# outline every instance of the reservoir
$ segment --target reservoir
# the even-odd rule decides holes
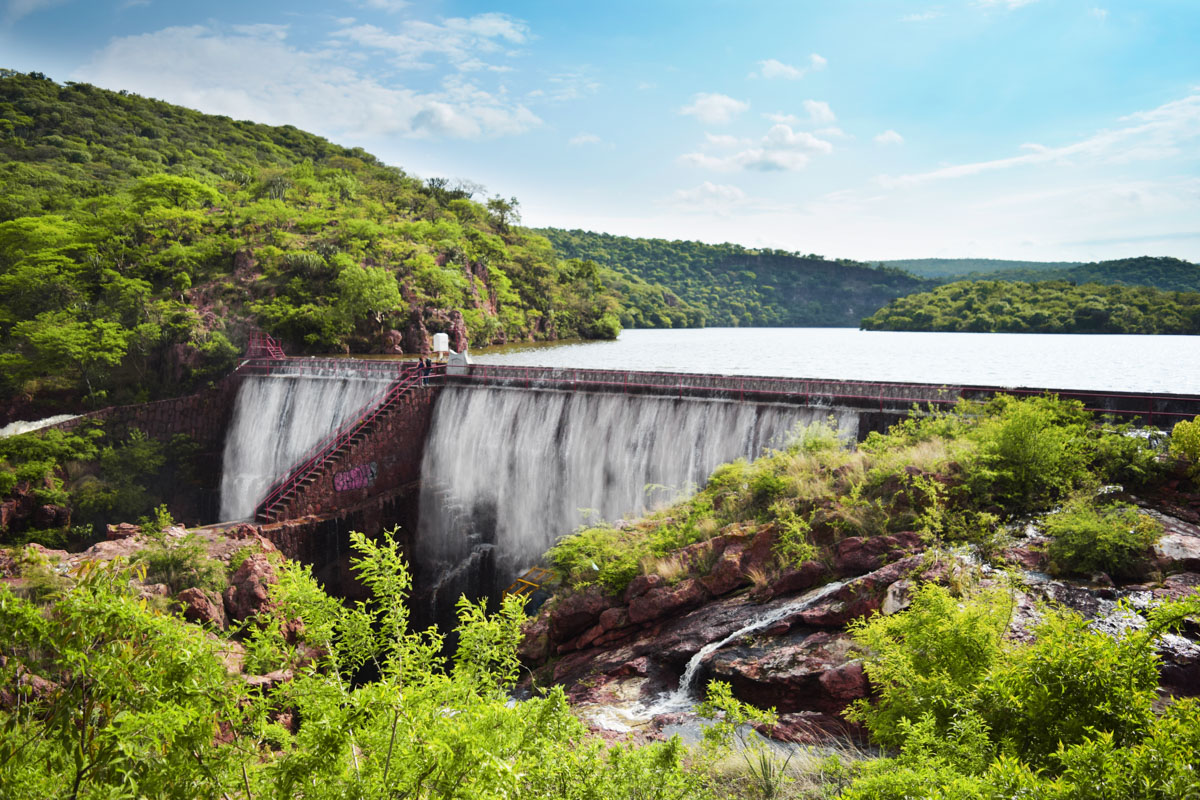
[[[471,353],[477,363],[596,369],[683,372],[941,384],[1189,394],[1200,394],[1200,336],[1040,334],[863,331],[847,328],[708,328],[624,330],[617,340],[492,347]]]

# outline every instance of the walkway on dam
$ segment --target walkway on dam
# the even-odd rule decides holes
[[[441,386],[502,387],[520,391],[597,392],[680,399],[702,399],[755,404],[785,404],[805,407],[854,410],[860,416],[859,437],[871,430],[883,430],[914,408],[947,408],[963,399],[984,400],[997,394],[1036,395],[1050,390],[1026,387],[965,386],[658,372],[550,368],[479,364],[463,367],[437,365],[427,378],[417,372],[414,361],[335,358],[290,358],[273,355],[247,358],[236,371],[243,376],[323,374],[356,371],[373,380],[392,380],[391,387],[374,403],[318,443],[279,478],[256,509],[255,518],[262,523],[293,517],[304,504],[298,500],[321,481],[335,482],[358,463],[374,463],[365,455],[373,440],[397,435],[396,417],[413,413],[414,394],[421,394],[426,415]],[[1178,420],[1200,416],[1200,398],[1186,395],[1053,390],[1061,397],[1080,401],[1088,411],[1169,429]],[[418,452],[424,443],[410,443]]]

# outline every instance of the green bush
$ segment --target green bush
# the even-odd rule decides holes
[[[1032,397],[1022,401],[1002,394],[983,406],[985,416],[968,435],[978,445],[975,453],[965,466],[968,485],[978,505],[995,502],[1012,515],[1038,509],[1078,488],[1096,482],[1089,468],[1091,454],[1088,437],[1089,415],[1077,401],[1062,401],[1053,396]]]
[[[1101,571],[1117,577],[1135,577],[1144,563],[1150,549],[1161,534],[1161,525],[1148,516],[1140,513],[1135,507],[1122,503],[1099,505],[1089,499],[1077,498],[1066,504],[1063,509],[1045,519],[1043,529],[1052,539],[1048,547],[1052,568],[1055,572],[1087,575]]]
[[[1186,459],[1190,464],[1190,473],[1200,484],[1200,417],[1189,421],[1180,421],[1173,427],[1169,442],[1169,452],[1176,457]]]
[[[140,553],[139,560],[146,568],[145,580],[150,583],[162,583],[168,586],[172,594],[191,587],[213,590],[223,589],[225,582],[225,569],[219,562],[209,557],[204,544],[194,533],[175,541],[162,538],[154,541]]]
[[[926,583],[915,592],[911,606],[902,614],[857,619],[847,627],[857,645],[866,653],[864,666],[878,697],[875,702],[856,701],[848,717],[865,725],[875,739],[888,746],[900,746],[907,738],[904,723],[914,724],[928,715],[941,733],[948,731],[955,714],[968,705],[973,689],[1003,655],[1002,637],[1010,617],[1011,603],[1001,590],[989,592],[959,601],[944,587]]]

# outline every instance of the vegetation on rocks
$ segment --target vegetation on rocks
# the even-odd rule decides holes
[[[1027,283],[1005,280],[960,281],[896,299],[860,322],[868,330],[948,331],[1038,333],[1200,334],[1200,291],[1168,291],[1142,286],[1103,285],[1096,283],[1075,284],[1064,281]]]
[[[964,402],[950,410],[911,416],[885,434],[873,433],[856,449],[843,448],[832,428],[820,424],[796,431],[789,445],[751,462],[739,460],[718,468],[694,497],[635,522],[593,526],[561,540],[548,556],[567,586],[582,587],[596,582],[617,595],[639,574],[654,571],[672,552],[742,526],[765,527],[774,531],[777,570],[818,556],[846,537],[876,537],[912,532],[932,543],[967,542],[994,553],[1003,542],[1005,523],[1047,512],[1068,499],[1072,512],[1051,516],[1052,528],[1062,535],[1052,554],[1069,572],[1118,568],[1153,544],[1158,526],[1131,510],[1110,506],[1113,495],[1100,493],[1101,486],[1120,483],[1132,491],[1161,479],[1168,467],[1159,445],[1151,435],[1134,435],[1130,426],[1096,422],[1080,403],[1046,396],[1023,399],[1003,395],[983,404]],[[1080,528],[1080,513],[1093,515],[1108,527]],[[1124,534],[1126,521],[1135,532]]]
[[[1114,635],[1093,629],[1076,614],[1048,609],[1031,642],[1017,643],[1004,638],[1011,607],[1004,592],[992,591],[955,599],[945,588],[927,584],[905,613],[859,621],[852,630],[866,654],[866,669],[879,696],[874,703],[861,702],[854,711],[877,740],[899,749],[899,755],[866,764],[854,784],[840,796],[849,800],[888,800],[915,797],[948,798],[1182,798],[1200,792],[1200,777],[1193,768],[1200,749],[1200,704],[1193,698],[1178,699],[1156,715],[1158,676],[1155,640],[1200,612],[1200,597],[1165,603],[1150,612],[1148,626]]]
[[[4,407],[34,402],[40,409],[134,402],[178,394],[221,375],[231,367],[251,328],[260,327],[282,338],[291,352],[423,350],[432,331],[453,333],[456,347],[517,340],[617,336],[623,308],[646,313],[667,302],[662,291],[637,278],[586,262],[560,259],[546,239],[520,227],[516,199],[483,196],[481,186],[435,178],[422,181],[357,149],[344,148],[296,129],[233,121],[133,95],[0,70],[0,391]]]

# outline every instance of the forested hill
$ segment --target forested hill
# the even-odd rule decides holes
[[[916,275],[942,279],[948,282],[966,279],[974,280],[1034,282],[1052,280],[1063,280],[1078,284],[1095,283],[1110,285],[1147,286],[1169,291],[1200,291],[1200,265],[1170,257],[1139,257],[1088,263],[1072,262],[1031,262],[982,259],[920,259],[880,262],[885,265],[906,270]]]
[[[771,250],[753,250],[732,244],[711,245],[698,242],[632,238],[575,230],[545,228],[536,231],[549,239],[560,254],[568,258],[592,260],[601,265],[628,272],[643,280],[667,287],[682,300],[702,310],[704,323],[711,326],[858,326],[860,319],[897,297],[934,285],[897,269],[875,268],[856,262]]]
[[[927,259],[909,259],[889,260],[878,262],[885,266],[904,270],[920,277],[937,278],[958,278],[970,275],[998,275],[1018,271],[1024,274],[1035,273],[1057,272],[1080,265],[1083,262],[1047,262],[968,258],[929,258]]]
[[[960,281],[894,300],[871,316],[862,320],[862,328],[869,330],[1008,332],[1053,333],[1200,334],[1200,292],[1170,292],[1148,287],[1133,287],[1092,284],[1075,285],[1065,281],[1050,281],[1031,283],[1007,281]]]
[[[1067,268],[1031,271],[1023,270],[1009,270],[988,274],[973,275],[972,278],[982,280],[1005,280],[1024,281],[1065,280],[1079,284],[1094,283],[1109,285],[1146,286],[1168,291],[1200,292],[1200,265],[1176,258],[1143,256],[1139,257],[1090,263]]]
[[[0,69],[0,422],[31,402],[38,410],[115,402],[126,402],[183,392],[229,368],[253,326],[283,337],[291,353],[421,350],[431,332],[446,331],[473,344],[572,336],[614,337],[622,308],[633,308],[640,318],[670,304],[685,306],[668,291],[590,264],[561,260],[544,238],[520,227],[516,199],[471,199],[477,189],[437,179],[421,181],[359,149],[347,149],[289,126],[273,127],[209,115],[137,96]]]

